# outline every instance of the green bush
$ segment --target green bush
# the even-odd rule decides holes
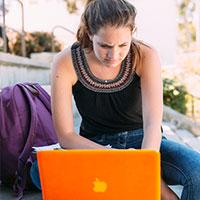
[[[25,39],[26,47],[26,56],[29,57],[31,53],[42,52],[51,52],[52,44],[52,40],[51,33],[43,32],[33,32],[31,33],[26,33]],[[18,34],[16,38],[16,40],[12,46],[12,53],[16,55],[22,55],[21,48],[21,36]],[[54,39],[55,52],[56,51],[60,51],[61,49],[61,44],[57,41]]]
[[[177,80],[173,79],[171,79],[165,78],[163,81],[163,92],[164,104],[181,113],[186,114],[187,110],[186,103],[187,105],[187,91],[185,86],[178,83]]]

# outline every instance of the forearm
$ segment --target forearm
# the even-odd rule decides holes
[[[161,142],[162,135],[161,132],[161,128],[159,127],[154,127],[152,126],[151,128],[149,127],[145,129],[144,130],[144,136],[142,144],[142,149],[149,149],[157,151],[159,151]],[[171,190],[161,177],[161,200],[179,200],[179,199],[175,193]]]
[[[142,145],[142,149],[148,149],[152,150],[159,151],[161,142],[162,135],[161,132],[161,128],[158,126],[149,126],[145,128],[144,129],[144,135]]]
[[[108,149],[108,148],[104,146],[94,142],[77,134],[74,132],[70,133],[68,133],[60,135],[58,137],[59,142],[62,148],[67,149]]]

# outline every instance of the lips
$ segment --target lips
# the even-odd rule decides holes
[[[117,60],[113,60],[105,59],[105,61],[111,64],[114,64],[118,62]]]

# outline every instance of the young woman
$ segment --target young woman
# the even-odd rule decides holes
[[[178,196],[166,185],[184,185],[181,200],[199,200],[200,196],[200,154],[184,146],[168,140],[162,136],[161,129],[163,100],[162,91],[161,68],[158,56],[155,50],[151,47],[134,39],[133,35],[135,28],[135,22],[136,12],[134,6],[124,0],[93,0],[88,2],[84,12],[82,16],[80,26],[77,33],[77,42],[57,55],[54,60],[52,75],[52,104],[53,118],[59,141],[62,147],[68,149],[106,149],[109,144],[112,148],[125,149],[133,148],[140,149],[149,149],[161,152],[162,170],[162,186],[161,192],[162,200],[177,200]],[[72,95],[74,96],[77,107],[82,117],[82,121],[80,129],[80,134],[75,134],[73,123],[72,100]],[[32,174],[35,172],[32,168]]]

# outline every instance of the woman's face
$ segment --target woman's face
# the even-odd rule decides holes
[[[98,60],[102,64],[107,67],[116,67],[120,65],[127,55],[129,51],[132,39],[132,33],[129,27],[119,27],[105,26],[107,27],[102,27],[95,35],[91,36],[90,37],[91,40],[93,44],[93,51],[95,56]]]

